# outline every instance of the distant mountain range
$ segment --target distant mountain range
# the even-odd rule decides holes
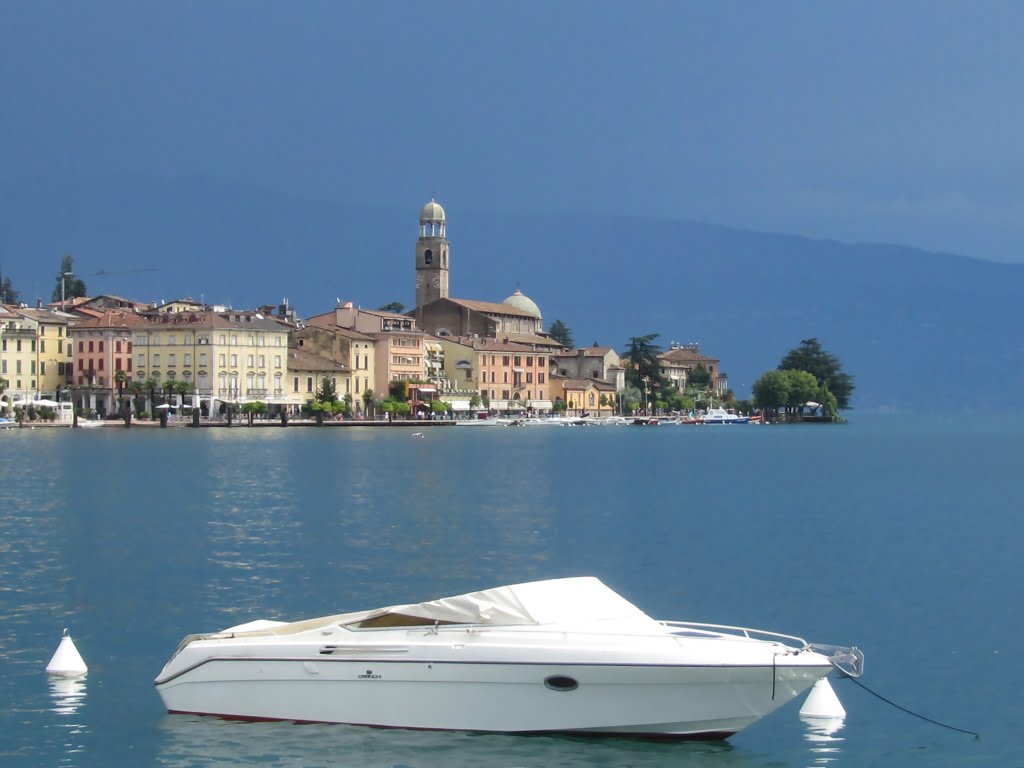
[[[718,358],[738,396],[748,396],[752,382],[804,338],[817,337],[855,378],[854,408],[868,410],[982,410],[1013,406],[1024,382],[1024,342],[1021,338],[1024,267],[886,244],[854,244],[732,229],[703,223],[614,217],[463,210],[447,205],[452,296],[500,302],[518,287],[541,306],[546,325],[559,318],[569,325],[579,346],[595,342],[623,350],[631,336],[660,333],[662,343],[699,341],[702,352]],[[70,253],[91,294],[113,293],[143,300],[169,300],[185,296],[242,307],[279,303],[286,296],[302,317],[329,310],[337,297],[369,308],[399,300],[411,308],[414,294],[413,258],[421,200],[405,208],[383,208],[301,199],[240,184],[199,178],[167,179],[148,177],[85,179],[69,177],[4,178],[0,183],[0,268],[27,302],[49,299],[62,254]]]

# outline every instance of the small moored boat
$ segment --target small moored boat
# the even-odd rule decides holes
[[[812,645],[797,637],[743,628],[654,620],[592,576],[511,585],[422,603],[393,606],[290,623],[260,620],[216,632],[185,637],[154,683],[168,711],[236,719],[344,723],[387,727],[517,733],[560,732],[663,738],[725,738],[765,716],[806,690],[840,664],[848,674],[859,675],[864,657],[857,649]]]

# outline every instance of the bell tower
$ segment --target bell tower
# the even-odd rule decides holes
[[[441,205],[432,199],[420,212],[420,233],[416,246],[416,308],[440,298],[447,298],[449,293],[449,242],[446,236],[446,225],[445,212]]]

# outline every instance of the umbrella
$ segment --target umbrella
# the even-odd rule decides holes
[[[39,399],[41,400],[35,400],[30,404],[43,407],[58,407],[59,403],[51,400],[45,399]]]
[[[166,403],[155,406],[156,409],[168,409],[173,407],[175,407],[169,404]]]

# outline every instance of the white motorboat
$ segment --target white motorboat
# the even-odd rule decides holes
[[[580,577],[512,585],[418,604],[393,606],[290,623],[260,620],[213,633],[187,636],[154,681],[168,712],[218,716],[230,719],[344,723],[385,727],[517,733],[563,732],[660,738],[726,738],[789,702],[839,665],[849,674],[860,675],[864,656],[856,649],[811,645],[799,638],[742,628],[653,620],[596,578]]]
[[[721,407],[712,407],[701,417],[700,422],[704,424],[746,424],[750,421],[748,416],[743,416],[732,413]]]

